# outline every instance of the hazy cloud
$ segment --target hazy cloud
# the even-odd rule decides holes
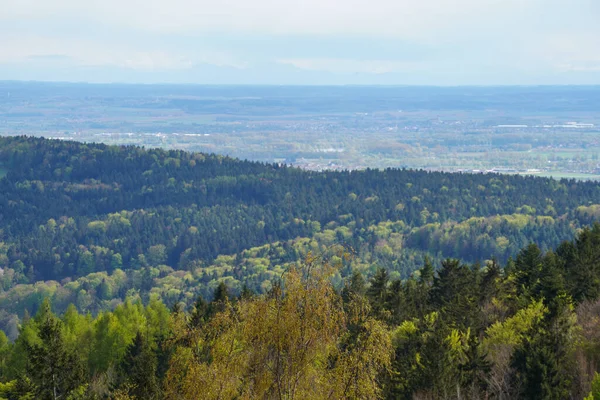
[[[128,27],[150,31],[185,33],[232,32],[279,34],[359,34],[400,37],[422,40],[444,40],[440,33],[454,33],[460,36],[472,34],[466,30],[471,27],[506,26],[506,19],[535,18],[541,14],[553,0],[351,0],[230,0],[208,1],[180,0],[52,0],[1,0],[0,5],[3,11],[0,18],[8,20],[21,19],[70,19],[98,21],[110,26]],[[585,0],[573,0],[580,3]]]
[[[314,59],[286,59],[278,60],[277,63],[291,65],[297,68],[305,70],[351,73],[383,74],[397,72],[416,71],[425,66],[421,63],[413,62],[407,62],[384,60],[367,60],[345,59],[327,59],[318,58]]]
[[[206,64],[257,77],[262,73],[267,79],[275,70],[292,83],[300,71],[338,73],[350,77],[352,73],[393,76],[402,80],[402,73],[409,73],[412,78],[433,79],[442,84],[463,83],[456,76],[485,76],[491,83],[514,82],[516,76],[550,76],[559,83],[580,82],[581,76],[572,73],[596,71],[599,60],[595,54],[600,46],[600,6],[597,0],[229,0],[210,1],[173,0],[0,0],[0,64],[33,67],[51,62],[73,67],[89,66],[165,72],[164,78]],[[593,84],[598,75],[588,74],[585,79]],[[282,71],[278,66],[292,67]]]

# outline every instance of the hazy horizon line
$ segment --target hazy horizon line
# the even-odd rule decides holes
[[[374,83],[370,84],[336,83],[325,84],[319,83],[314,84],[308,83],[284,83],[280,84],[272,83],[215,83],[203,83],[191,82],[187,83],[179,82],[154,82],[150,83],[140,82],[125,82],[121,81],[107,82],[79,81],[49,80],[6,80],[0,79],[0,84],[11,83],[34,84],[53,84],[76,85],[103,86],[177,86],[229,87],[233,86],[246,87],[365,87],[400,88],[402,87],[423,88],[507,88],[562,87],[596,87],[600,88],[600,83],[596,84],[563,84],[559,83],[553,84],[459,84],[455,85],[433,84],[429,85],[425,84],[382,84]]]

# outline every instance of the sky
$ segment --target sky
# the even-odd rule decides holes
[[[23,80],[140,83],[277,84],[487,85],[600,84],[600,0],[167,0],[0,0],[0,80]]]

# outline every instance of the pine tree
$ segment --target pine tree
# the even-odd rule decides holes
[[[557,254],[566,262],[564,268],[569,290],[575,301],[579,303],[586,299],[594,299],[600,297],[600,224],[596,223],[592,229],[587,228],[582,231],[577,238],[574,243],[568,242],[563,243],[557,250]]]
[[[379,268],[370,280],[370,285],[367,290],[366,294],[371,303],[372,311],[375,316],[382,318],[385,310],[388,292],[389,276],[387,270],[383,268]]]
[[[524,342],[515,352],[511,366],[515,369],[515,386],[520,388],[520,397],[524,399],[554,399],[558,400],[569,398],[568,391],[570,383],[567,376],[561,376],[560,360],[553,349],[556,340],[546,326],[541,325],[534,328],[530,336],[526,336]]]
[[[440,310],[444,320],[464,329],[470,327],[478,327],[479,319],[479,311],[478,304],[479,296],[476,276],[474,271],[462,264],[457,260],[448,259],[443,261],[440,270],[434,280],[433,286],[430,292],[431,303]]]
[[[395,280],[390,284],[386,301],[386,308],[390,313],[390,322],[397,324],[404,320],[408,316],[408,312],[413,310],[407,310],[406,297],[405,299],[404,287],[401,280]]]
[[[229,290],[227,286],[224,282],[220,282],[216,289],[215,289],[212,302],[215,303],[220,302],[224,302],[229,299]]]
[[[364,278],[362,274],[358,271],[354,271],[351,276],[349,281],[347,281],[342,290],[342,298],[345,303],[350,302],[352,295],[356,295],[360,296],[364,295],[366,290],[366,286]]]
[[[64,342],[62,330],[62,323],[50,310],[50,303],[45,301],[39,313],[40,317],[38,335],[40,342],[26,345],[27,357],[26,373],[33,386],[36,398],[44,400],[55,400],[64,397],[84,383],[84,370],[80,359],[74,354],[68,351]]]
[[[497,296],[497,295],[500,290],[500,285],[498,281],[502,276],[502,271],[499,265],[494,258],[492,261],[488,263],[487,267],[481,278],[480,287],[481,298],[480,300],[482,304],[488,301]]]
[[[195,303],[192,311],[190,317],[190,325],[193,327],[199,327],[207,320],[208,316],[209,309],[209,305],[200,294],[197,299]]]
[[[148,342],[140,332],[138,332],[132,343],[127,348],[126,353],[119,366],[120,376],[126,378],[122,385],[128,391],[129,395],[137,399],[146,399],[150,400],[160,398],[160,389],[156,378],[157,366],[157,359]]]
[[[434,273],[435,271],[433,266],[429,257],[425,256],[424,265],[422,269],[420,270],[419,283],[424,286],[429,286],[433,283]]]
[[[183,314],[184,312],[184,303],[180,302],[175,302],[171,307],[171,309],[170,310],[172,315],[176,315]]]
[[[239,298],[241,300],[247,300],[252,298],[255,294],[248,286],[245,282],[240,293]]]
[[[213,299],[208,306],[207,316],[210,317],[224,310],[225,306],[229,300],[229,289],[224,282],[220,282],[215,290],[213,295]]]
[[[535,287],[538,283],[543,266],[542,259],[542,254],[538,246],[534,244],[530,244],[519,253],[515,261],[514,268],[519,292],[524,298],[528,299],[536,289]]]

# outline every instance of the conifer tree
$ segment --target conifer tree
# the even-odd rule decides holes
[[[426,256],[424,260],[424,265],[422,269],[420,270],[419,283],[424,286],[430,286],[433,282],[434,275],[435,271],[432,263],[431,262],[430,258]]]
[[[389,278],[388,271],[383,268],[379,268],[371,279],[370,281],[370,285],[367,290],[366,294],[371,303],[373,314],[381,318],[385,312],[386,303],[387,301]]]
[[[225,305],[229,300],[229,289],[224,282],[220,282],[215,290],[213,295],[213,299],[210,303],[208,307],[208,315],[212,316],[217,313],[223,311],[225,307]]]
[[[253,297],[255,294],[248,286],[245,282],[240,293],[239,298],[241,300],[247,300]]]
[[[208,317],[209,305],[200,294],[197,299],[195,303],[190,316],[190,325],[193,327],[199,327],[205,322]]]
[[[49,302],[45,300],[39,313],[38,331],[39,343],[27,344],[27,365],[26,370],[27,376],[34,387],[34,393],[36,398],[44,400],[55,400],[65,397],[84,383],[84,370],[81,362],[76,355],[68,351],[64,342],[62,328],[62,322],[51,312]]]
[[[544,321],[535,326],[530,335],[526,336],[521,346],[515,350],[511,366],[515,369],[514,385],[520,388],[520,397],[524,399],[541,399],[558,400],[569,398],[569,391],[571,383],[569,373],[563,375],[564,369],[561,363],[568,361],[561,354],[555,351],[556,346],[561,346],[561,339],[555,336],[549,329],[548,322]]]
[[[430,293],[432,304],[440,310],[443,319],[456,325],[463,328],[472,327],[476,327],[479,321],[478,296],[476,281],[473,270],[462,264],[457,260],[448,259],[443,261]]]
[[[348,302],[351,300],[351,296],[354,295],[363,296],[366,290],[366,286],[364,278],[362,274],[358,271],[354,271],[342,290],[342,298],[346,304]]]
[[[126,353],[119,366],[120,376],[126,378],[123,385],[127,390],[129,395],[137,399],[146,399],[151,400],[160,398],[160,391],[156,376],[157,366],[157,359],[148,342],[144,337],[141,332],[138,332],[133,342],[127,348]]]
[[[538,283],[543,266],[542,259],[542,254],[538,246],[534,244],[531,244],[519,252],[514,264],[515,274],[519,292],[525,299],[529,299],[536,288],[535,288]]]

